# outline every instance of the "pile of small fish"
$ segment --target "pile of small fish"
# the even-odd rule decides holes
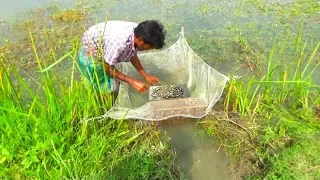
[[[166,99],[179,98],[184,97],[184,89],[182,87],[171,85],[162,85],[164,86],[159,86],[152,89],[151,94],[152,99]]]

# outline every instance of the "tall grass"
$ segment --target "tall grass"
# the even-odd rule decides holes
[[[320,86],[312,82],[312,78],[315,71],[319,68],[320,64],[318,62],[315,66],[311,67],[311,65],[314,61],[314,56],[319,49],[320,43],[318,43],[310,56],[306,56],[304,52],[305,48],[302,48],[295,66],[284,66],[279,58],[283,52],[283,45],[280,49],[278,57],[274,57],[276,46],[275,44],[271,50],[265,75],[259,78],[258,80],[256,76],[252,76],[246,83],[232,79],[228,86],[227,97],[226,96],[225,107],[227,112],[230,110],[239,112],[243,115],[253,115],[258,110],[259,104],[264,102],[268,104],[284,104],[294,108],[300,107],[301,108],[309,108],[315,103],[311,100],[317,99],[317,94],[319,91]],[[306,59],[304,63],[301,60]]]
[[[228,86],[225,102],[225,110],[240,113],[248,121],[255,124],[254,137],[254,145],[256,154],[265,168],[262,176],[268,179],[316,179],[320,178],[320,170],[318,165],[320,154],[314,150],[320,148],[318,144],[320,127],[319,118],[319,107],[320,87],[312,81],[313,73],[319,69],[319,63],[314,65],[314,58],[319,50],[320,43],[319,42],[309,54],[305,51],[307,45],[305,42],[301,48],[296,48],[296,59],[295,66],[287,66],[281,58],[284,51],[285,42],[277,49],[276,42],[270,52],[265,75],[259,78],[253,76],[245,83],[233,79]],[[298,47],[300,43],[295,44]]]

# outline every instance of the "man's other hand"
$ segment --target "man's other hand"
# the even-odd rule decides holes
[[[154,76],[148,76],[148,74],[145,78],[147,82],[151,84],[152,85],[157,84],[155,83],[160,83],[160,82],[159,78],[158,78]]]

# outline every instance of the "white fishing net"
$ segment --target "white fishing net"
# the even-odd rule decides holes
[[[149,92],[141,93],[138,92],[125,82],[121,82],[118,96],[113,107],[103,116],[115,119],[137,119],[155,121],[159,121],[178,116],[182,117],[201,118],[207,115],[213,106],[219,99],[228,80],[228,78],[211,67],[202,60],[189,46],[184,36],[184,29],[181,27],[180,37],[177,42],[167,49],[157,52],[150,52],[138,54],[139,59],[147,74],[156,76],[160,79],[161,83],[160,85],[186,85],[190,93],[190,97],[165,100],[149,101]],[[120,63],[117,68],[123,73],[140,80],[144,80],[141,76],[131,64],[132,63]]]

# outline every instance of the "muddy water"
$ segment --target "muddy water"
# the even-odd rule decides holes
[[[196,131],[196,127],[194,123],[183,123],[185,124],[164,125],[161,127],[162,131],[167,133],[171,140],[172,146],[178,154],[178,160],[177,160],[181,167],[181,171],[185,176],[184,178],[191,180],[211,180],[215,179],[220,180],[226,180],[230,179],[228,171],[228,160],[225,154],[214,141],[210,138],[201,137]]]

